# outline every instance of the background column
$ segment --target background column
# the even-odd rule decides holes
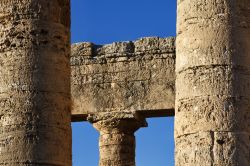
[[[177,36],[176,89],[176,115],[175,120],[176,166],[191,166],[195,165],[200,166],[209,166],[213,165],[224,166],[249,166],[250,164],[250,60],[250,5],[249,0],[178,0]]]
[[[71,138],[70,115],[70,68],[69,64],[70,50],[70,0],[1,0],[0,3],[0,104],[0,165],[42,165],[71,166]]]
[[[99,166],[135,166],[135,156],[136,140],[134,134],[140,127],[145,127],[148,125],[144,119],[139,120],[129,115],[124,115],[121,113],[117,112],[118,116],[110,114],[107,119],[107,115],[102,116],[98,116],[90,121],[92,121],[94,127],[100,132],[99,143],[99,149],[100,153]]]

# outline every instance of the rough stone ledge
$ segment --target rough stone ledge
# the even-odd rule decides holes
[[[118,119],[136,119],[139,117],[137,116],[135,111],[114,111],[112,112],[103,112],[92,114],[88,114],[88,118],[87,116],[88,121],[92,122],[93,123],[101,120]]]
[[[109,62],[114,63],[114,62],[135,61],[140,57],[143,59],[151,59],[156,58],[160,59],[169,57],[174,55],[172,54],[175,53],[175,38],[173,37],[168,38],[150,37],[146,37],[135,41],[119,42],[115,42],[111,44],[101,45],[96,45],[90,42],[76,43],[72,45],[71,65],[73,66],[75,65],[100,63],[100,64]]]

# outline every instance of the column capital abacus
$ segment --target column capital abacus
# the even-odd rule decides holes
[[[147,127],[147,123],[144,117],[139,116],[136,112],[119,111],[117,112],[105,112],[94,114],[89,114],[87,120],[92,123],[95,128],[102,133],[117,133],[121,132],[126,133],[133,133],[141,127]]]

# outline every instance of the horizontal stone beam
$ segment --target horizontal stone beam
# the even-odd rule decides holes
[[[151,37],[149,38],[143,38],[133,42],[118,42],[101,46],[90,43],[78,43],[72,45],[71,62],[71,87],[73,107],[72,110],[72,121],[80,121],[85,120],[88,115],[102,112],[133,111],[139,112],[141,114],[145,117],[166,116],[174,116],[175,86],[175,38],[165,38]]]
[[[139,117],[144,118],[162,117],[171,117],[175,116],[175,112],[174,108],[171,108],[169,109],[150,110],[140,110],[135,112]],[[83,114],[72,114],[71,119],[72,122],[75,122],[88,121],[88,117],[93,114],[81,113]],[[123,114],[123,112],[120,113]]]

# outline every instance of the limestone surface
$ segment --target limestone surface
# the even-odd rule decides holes
[[[99,144],[100,158],[99,162],[99,166],[135,166],[135,154],[136,142],[134,134],[136,130],[137,130],[141,127],[146,127],[147,124],[144,118],[141,118],[132,112],[122,112],[120,111],[115,113],[113,112],[101,112],[97,114],[88,116],[88,120],[92,122],[94,127],[100,132]]]
[[[249,0],[239,0],[235,1],[223,0],[212,0],[208,1],[200,0],[195,1],[191,0],[178,0],[178,4],[176,54],[176,88],[175,127],[176,157],[175,155],[176,166],[250,166],[250,160],[250,85],[250,5]]]
[[[162,38],[152,37],[150,38],[143,38],[133,42],[119,42],[100,46],[89,43],[80,43],[72,45],[71,65],[71,86],[73,106],[72,111],[73,118],[81,115],[94,114],[100,112],[125,111],[148,111],[152,117],[154,114],[164,114],[161,110],[174,109],[175,85],[175,38]],[[165,111],[165,114],[169,112]]]
[[[96,45],[92,43],[78,43],[70,46],[70,0],[0,0],[0,141],[0,166],[71,166],[71,121],[89,120],[100,133],[100,166],[135,166],[135,131],[147,125],[145,118],[157,116],[175,116],[175,166],[250,166],[250,161],[250,0],[177,0],[177,38],[165,38],[151,37],[129,42],[117,42],[105,45]]]
[[[69,12],[70,3],[69,0],[0,0],[0,76],[1,74],[0,84],[0,166],[28,166],[71,166],[71,139],[70,116],[70,56],[69,27],[70,23]]]

